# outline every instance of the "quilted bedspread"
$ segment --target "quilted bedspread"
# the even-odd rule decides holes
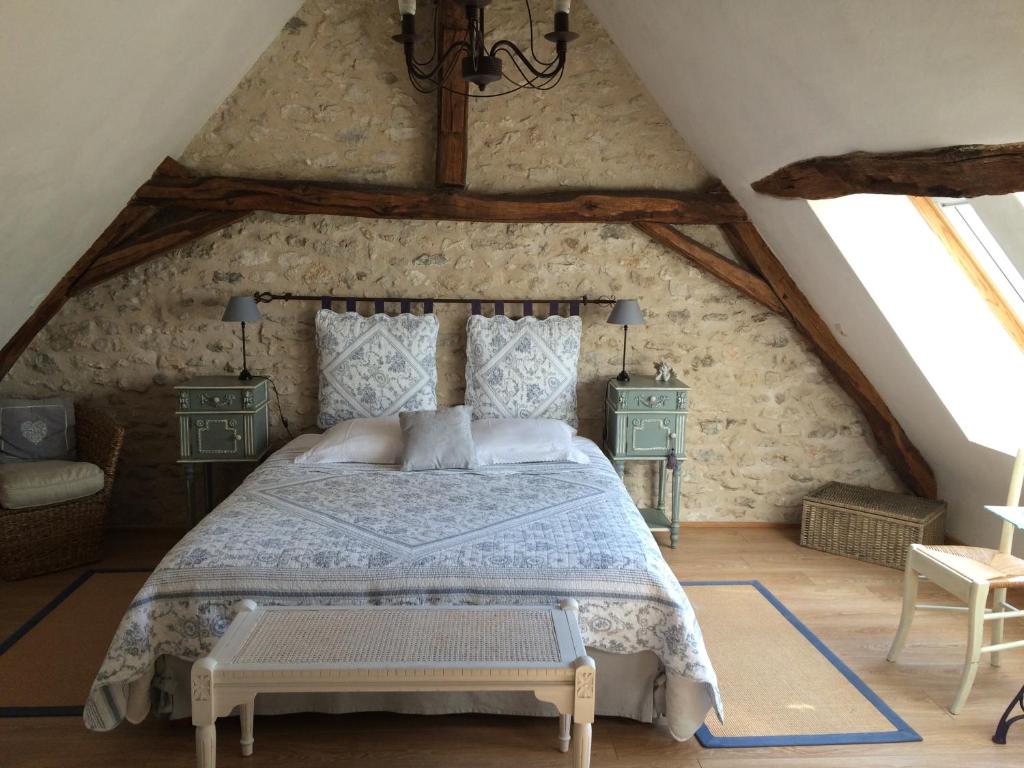
[[[666,707],[670,728],[673,720],[673,688],[684,678],[701,683],[722,715],[716,679],[692,607],[616,473],[593,442],[577,439],[592,460],[590,464],[530,464],[470,470],[402,472],[388,466],[295,464],[292,460],[299,450],[288,445],[269,459],[166,555],[124,614],[94,683],[83,714],[87,728],[110,730],[126,717],[137,722],[149,712],[156,662],[164,654],[192,661],[208,653],[233,617],[236,602],[246,597],[266,605],[552,604],[567,596],[579,600],[581,631],[587,646],[614,653],[654,652],[666,667]]]

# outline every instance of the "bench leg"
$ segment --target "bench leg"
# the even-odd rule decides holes
[[[570,728],[572,720],[572,716],[568,714],[559,714],[559,751],[563,753],[568,752],[570,741]]]
[[[251,756],[253,752],[253,746],[254,742],[253,733],[254,709],[254,700],[239,705],[239,709],[241,728],[241,738],[240,743],[242,756]]]
[[[573,726],[573,741],[574,745],[573,762],[573,768],[590,768],[592,728],[591,723],[585,723],[575,722]]]
[[[196,746],[197,764],[198,768],[215,768],[216,762],[216,733],[215,724],[196,726]]]

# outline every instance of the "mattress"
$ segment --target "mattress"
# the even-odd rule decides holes
[[[647,720],[663,711],[673,737],[689,738],[712,707],[722,716],[717,682],[693,610],[618,476],[596,444],[575,438],[591,462],[502,465],[471,470],[402,472],[391,466],[349,464],[299,465],[293,461],[317,436],[303,436],[276,452],[165,556],[126,611],[95,680],[82,717],[90,730],[108,730],[124,720],[142,721],[157,701],[157,712],[183,715],[189,702],[183,669],[210,650],[232,619],[236,602],[246,597],[264,605],[554,604],[568,596],[579,601],[581,631],[587,646],[599,654],[597,712]],[[447,698],[335,697],[328,699],[259,697],[256,711],[346,711],[376,709],[430,713],[470,711],[544,715],[548,710],[525,697],[493,698],[448,693]]]

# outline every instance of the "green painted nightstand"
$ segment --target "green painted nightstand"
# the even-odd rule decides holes
[[[629,382],[623,382],[613,379],[608,382],[605,409],[604,446],[620,477],[624,474],[625,462],[642,460],[659,462],[658,502],[656,507],[640,510],[652,531],[670,531],[672,549],[678,545],[680,513],[680,480],[684,451],[685,422],[688,410],[689,386],[675,379],[668,382],[656,382],[653,376],[633,375]],[[672,472],[671,517],[665,515],[666,473],[671,455],[677,466]]]
[[[199,520],[194,503],[194,485],[196,465],[203,465],[205,474],[206,509],[203,514],[208,513],[213,505],[212,465],[221,462],[259,462],[269,449],[268,379],[259,376],[244,381],[232,376],[202,376],[176,386],[178,410],[179,442],[179,462],[185,465],[190,523],[194,525]]]

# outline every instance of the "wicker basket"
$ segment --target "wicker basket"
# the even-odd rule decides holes
[[[78,459],[98,465],[105,473],[104,489],[91,496],[54,505],[11,510],[0,509],[0,577],[10,581],[100,560],[104,522],[125,431],[99,411],[76,404],[76,432],[78,447]]]
[[[804,498],[800,542],[802,546],[903,570],[910,543],[941,544],[944,540],[945,502],[926,499],[833,482]]]

